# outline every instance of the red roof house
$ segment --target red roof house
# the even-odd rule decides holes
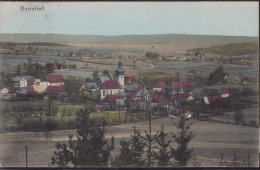
[[[179,82],[172,82],[172,88],[182,88],[191,87],[191,82],[189,81],[181,81]]]
[[[103,102],[115,102],[117,98],[118,99],[124,99],[124,96],[120,95],[111,95],[110,94],[106,95],[106,96],[103,100]]]
[[[128,82],[135,82],[138,81],[134,78],[136,77],[130,76],[125,76],[125,81]]]
[[[167,88],[167,84],[163,81],[159,81],[152,87],[155,88]]]
[[[10,86],[8,88],[7,86],[8,92],[9,94],[16,93],[17,89],[17,88]]]
[[[242,77],[241,80],[243,82],[258,82],[259,80],[259,78],[257,77]]]
[[[62,95],[60,94],[64,91],[64,87],[62,86],[48,86],[45,91],[44,93],[46,94],[53,95]]]
[[[46,80],[51,83],[59,83],[63,82],[64,83],[65,82],[65,78],[61,75],[46,75]]]
[[[101,83],[100,89],[122,89],[123,88],[117,80],[109,80],[105,81],[102,85]]]

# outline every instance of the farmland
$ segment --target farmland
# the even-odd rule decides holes
[[[237,149],[239,155],[242,159],[250,152],[253,160],[258,161],[258,135],[259,131],[258,128],[226,124],[215,123],[195,120],[190,120],[190,124],[192,121],[192,130],[196,135],[189,146],[195,148],[194,152],[202,162],[202,166],[218,166],[220,161],[220,156],[221,152],[225,152],[225,159],[230,160],[234,149]],[[55,145],[57,141],[66,142],[68,134],[76,134],[76,130],[72,130],[68,131],[55,131],[51,132],[53,136],[51,140],[47,141],[43,139],[44,135],[42,132],[42,140],[36,140],[35,133],[29,132],[23,132],[3,134],[0,135],[1,144],[0,153],[1,162],[2,166],[10,166],[19,167],[25,166],[25,146],[29,146],[28,151],[29,167],[47,167],[50,162],[50,159],[55,149],[54,145]],[[135,126],[140,129],[142,133],[148,128],[148,121],[140,122],[107,127],[106,133],[106,137],[109,141],[112,135],[115,137],[115,150],[111,153],[113,157],[119,150],[119,140],[123,138],[125,139],[129,138],[132,133],[132,127]],[[156,130],[159,130],[162,123],[164,124],[166,133],[175,132],[174,124],[178,121],[177,119],[163,118],[163,119],[152,120],[152,127],[153,135]],[[189,166],[193,166],[190,163]]]

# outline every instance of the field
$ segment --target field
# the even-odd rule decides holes
[[[235,148],[237,149],[237,153],[243,160],[249,152],[253,160],[258,164],[258,136],[259,132],[258,128],[226,124],[215,123],[195,120],[191,120],[186,123],[192,123],[191,128],[195,136],[189,146],[195,149],[192,155],[196,155],[199,160],[203,160],[201,166],[218,166],[220,161],[220,153],[223,152],[225,153],[224,159],[230,160],[232,153]],[[3,134],[0,135],[1,144],[0,147],[0,154],[1,166],[6,167],[12,166],[13,167],[25,167],[25,146],[28,146],[28,160],[29,167],[48,167],[48,165],[55,149],[55,145],[58,141],[62,142],[66,142],[68,134],[76,134],[75,130],[68,131],[55,131],[51,132],[53,137],[51,140],[47,141],[43,138],[44,134],[42,133],[42,140],[36,140],[34,132],[23,132]],[[109,142],[112,135],[115,137],[115,149],[112,153],[113,157],[119,150],[119,140],[129,138],[133,131],[131,127],[135,126],[140,129],[142,133],[148,129],[148,121],[143,122],[139,122],[107,127],[106,139],[107,138]],[[153,135],[156,130],[159,130],[162,123],[165,127],[165,131],[168,133],[172,132],[175,133],[176,131],[174,124],[177,123],[178,119],[163,118],[163,119],[152,120],[152,127]],[[190,163],[189,166],[193,166]]]
[[[177,44],[179,43],[173,44],[169,44],[149,43],[63,43],[66,45],[78,47],[83,47],[98,50],[102,50],[106,53],[108,52],[107,49],[111,50],[109,54],[114,55],[124,55],[126,56],[131,55],[144,56],[146,52],[147,52],[151,51],[156,52],[162,55],[171,55],[175,54],[184,53],[186,52],[186,50],[195,48],[200,47],[207,47],[210,45],[198,44]]]
[[[196,52],[202,52],[218,54],[223,55],[231,55],[236,56],[250,54],[258,54],[259,48],[259,44],[257,43],[240,43],[236,44],[232,44],[217,46],[210,47],[204,48],[196,48],[189,51]]]

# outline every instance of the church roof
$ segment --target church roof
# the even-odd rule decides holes
[[[116,70],[115,71],[117,75],[123,75],[125,71],[124,70],[122,67],[122,63],[120,60],[118,63],[118,69]]]

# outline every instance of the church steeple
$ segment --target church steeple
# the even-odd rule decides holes
[[[120,83],[123,88],[124,88],[124,72],[125,72],[123,68],[122,67],[122,63],[120,60],[118,63],[118,69],[116,70],[115,71],[116,78],[119,83]]]

